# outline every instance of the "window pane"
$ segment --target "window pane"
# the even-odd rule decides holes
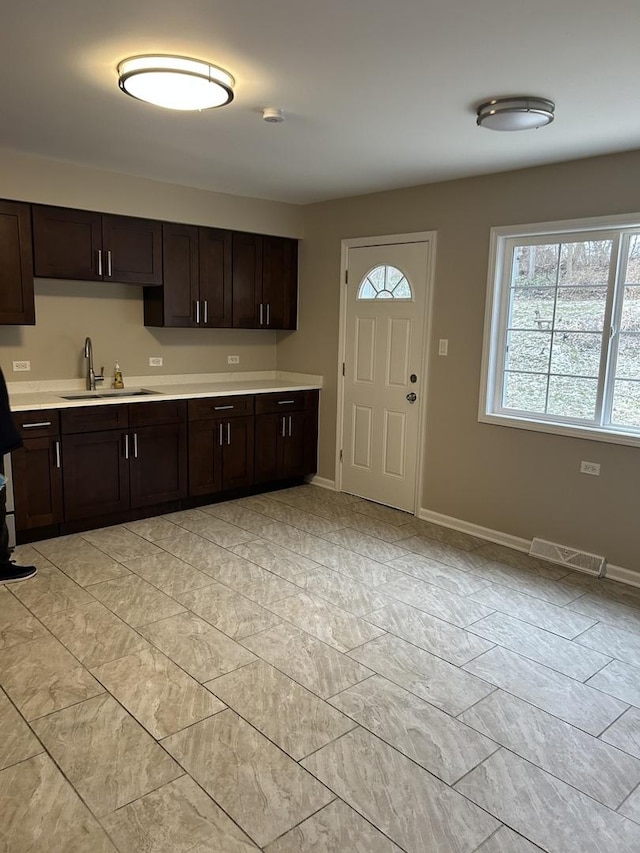
[[[519,373],[506,373],[504,382],[503,407],[537,413],[544,413],[546,397],[547,377],[538,375]]]
[[[594,287],[589,289],[581,288],[562,288],[557,291],[556,313],[554,328],[561,330],[576,331],[585,330],[602,332],[604,324],[607,294],[607,288]]]
[[[623,304],[621,322],[621,329],[624,331],[640,331],[640,286],[636,286],[630,287],[628,286],[623,289]]]
[[[640,234],[635,234],[630,236],[629,245],[629,251],[627,257],[627,265],[625,281],[626,284],[640,284]]]
[[[636,381],[616,380],[614,386],[614,397],[612,415],[612,423],[621,426],[640,427],[640,382]]]
[[[640,379],[640,335],[634,335],[621,333],[618,345],[616,371],[616,379],[624,378]]]
[[[555,286],[557,281],[559,253],[560,246],[556,244],[527,246],[518,246],[514,248],[511,286],[529,286],[533,287],[550,286]]]
[[[509,331],[507,339],[506,368],[512,370],[541,372],[548,373],[551,341],[551,332],[533,332]]]
[[[579,379],[571,377],[550,376],[549,384],[548,414],[553,414],[565,417],[594,420],[597,394],[597,379]]]
[[[524,329],[550,329],[553,321],[555,294],[555,288],[516,287],[511,293],[510,315],[508,324],[511,328]]]
[[[389,299],[412,299],[411,288],[405,276],[398,268],[388,265],[380,265],[372,270],[364,277],[359,286],[357,300]]]
[[[584,333],[554,332],[553,337],[553,347],[551,361],[551,374],[567,374],[575,376],[583,376],[595,378],[598,376],[601,352],[601,334]]]
[[[560,255],[560,271],[558,283],[560,286],[581,287],[597,285],[606,287],[608,283],[612,243],[611,239],[600,241],[585,241],[566,243],[562,243]]]

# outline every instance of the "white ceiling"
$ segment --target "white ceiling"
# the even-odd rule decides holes
[[[235,194],[302,203],[570,159],[640,147],[640,88],[638,84],[638,43],[640,2],[634,0],[317,0],[24,0],[3,3],[0,24],[0,146],[116,171]],[[125,56],[152,51],[190,55],[224,66],[237,78],[236,98],[229,107],[197,114],[171,112],[140,103],[122,94],[117,87],[116,65]],[[520,133],[496,133],[475,126],[475,106],[492,96],[528,93],[554,99],[557,105],[557,120],[548,128]],[[288,120],[279,126],[264,123],[260,113],[264,105],[284,108]]]

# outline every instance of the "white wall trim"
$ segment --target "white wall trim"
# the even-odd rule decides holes
[[[531,545],[531,540],[519,537],[459,519],[424,508],[421,508],[418,513],[418,518],[455,530],[469,534],[485,540],[517,550],[528,553]],[[606,564],[605,578],[636,587],[640,587],[640,573],[630,569],[612,564]]]
[[[313,485],[330,490],[336,491],[336,485],[335,481],[327,478],[321,477],[317,475],[313,475],[306,481]]]

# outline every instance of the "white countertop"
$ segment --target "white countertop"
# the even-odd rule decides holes
[[[318,389],[322,388],[322,377],[318,376],[278,371],[263,371],[248,373],[197,374],[132,377],[125,377],[125,389],[116,396],[67,400],[65,396],[89,394],[82,379],[15,382],[8,384],[11,408],[13,412],[54,408],[58,409],[94,405],[111,405],[121,403],[136,403],[204,397],[281,392]],[[152,394],[136,396],[133,392],[148,389]],[[96,393],[111,393],[112,389],[108,387],[98,388]]]

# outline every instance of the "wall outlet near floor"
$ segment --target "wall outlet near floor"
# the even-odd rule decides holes
[[[438,356],[448,356],[448,339],[440,339],[438,349]]]
[[[586,461],[582,461],[580,467],[580,472],[586,474],[597,476],[601,475],[600,474],[600,464],[598,463]]]
[[[229,355],[227,361],[228,359],[228,364],[239,364],[241,358],[237,355]]]
[[[163,366],[163,358],[161,357],[149,357],[149,366],[154,367],[159,367]]]
[[[12,369],[14,372],[29,371],[31,370],[31,365],[29,360],[22,360],[18,361],[12,361]]]

